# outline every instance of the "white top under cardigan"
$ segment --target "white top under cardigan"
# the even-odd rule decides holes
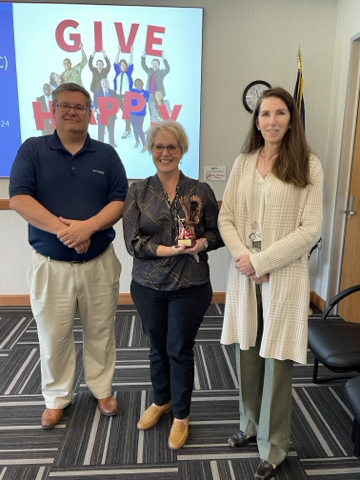
[[[252,216],[253,220],[253,223],[251,227],[252,231],[255,235],[255,237],[251,239],[254,241],[261,241],[262,237],[262,232],[264,216],[266,206],[265,201],[265,189],[267,188],[267,184],[268,174],[264,179],[256,168],[255,171],[253,189],[253,204],[254,208]]]
[[[323,173],[320,161],[315,155],[310,156],[310,184],[304,188],[299,188],[281,181],[269,172],[265,194],[266,209],[264,214],[261,252],[250,253],[250,258],[258,277],[269,273],[269,281],[262,284],[264,329],[260,352],[261,356],[266,358],[291,359],[300,363],[307,363],[307,337],[309,294],[308,253],[321,236],[323,192]],[[242,253],[249,253],[247,246],[252,246],[249,237],[251,231],[253,204],[253,186],[257,159],[259,151],[250,154],[242,154],[235,161],[224,195],[218,222],[221,235],[231,254],[226,295],[226,302],[221,343],[226,344],[239,343],[241,349],[246,350],[255,345],[257,330],[257,316],[255,283],[235,269],[235,259]]]

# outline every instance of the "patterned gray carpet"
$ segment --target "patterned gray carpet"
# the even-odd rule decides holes
[[[90,479],[113,480],[252,480],[258,464],[257,444],[251,443],[240,450],[231,449],[226,442],[228,437],[237,430],[239,421],[236,368],[233,346],[225,347],[219,343],[224,305],[214,304],[210,308],[198,335],[195,350],[196,377],[192,403],[190,436],[184,448],[176,453],[168,449],[167,440],[172,421],[171,414],[162,417],[157,427],[147,432],[140,432],[135,428],[140,412],[152,402],[147,343],[136,310],[131,306],[119,306],[116,322],[117,359],[114,381],[114,391],[119,403],[120,414],[114,417],[105,417],[98,412],[95,399],[89,394],[84,381],[81,354],[82,333],[79,318],[75,322],[74,333],[77,345],[78,358],[75,382],[76,397],[74,403],[66,409],[62,422],[53,430],[43,430],[39,424],[44,405],[40,387],[40,368],[36,325],[29,310],[0,310],[0,480]],[[352,416],[344,394],[344,379],[317,385],[311,384],[312,357],[309,352],[308,365],[295,365],[293,383],[293,433],[290,454],[279,470],[275,480],[360,480],[360,459],[353,456],[353,445],[351,439]],[[318,373],[323,377],[334,377],[323,366]]]

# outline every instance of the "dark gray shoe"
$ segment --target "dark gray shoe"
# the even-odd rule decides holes
[[[277,472],[277,468],[272,466],[272,464],[265,460],[261,459],[259,465],[255,474],[255,479],[258,480],[267,480],[275,476]]]
[[[251,437],[244,432],[240,430],[237,430],[239,431],[235,433],[230,437],[229,437],[227,442],[230,446],[234,448],[238,448],[246,445],[250,441]]]

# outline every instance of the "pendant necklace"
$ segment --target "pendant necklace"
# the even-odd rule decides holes
[[[180,206],[179,197],[179,184],[178,182],[176,189],[175,196],[172,203],[171,201],[167,191],[166,190],[162,184],[162,190],[165,198],[169,207],[171,215],[172,215],[174,221],[176,238],[177,237],[178,237],[179,232],[178,211]]]
[[[270,167],[271,168],[266,168],[266,163],[265,154],[262,148],[259,154],[259,157],[261,157],[262,167],[263,165],[263,170],[265,173],[264,179],[265,178],[266,178],[271,170],[272,170],[273,164],[273,162]],[[268,158],[270,159],[276,155],[275,153],[275,155],[272,155]]]

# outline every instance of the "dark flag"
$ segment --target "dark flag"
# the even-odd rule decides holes
[[[298,62],[298,70],[296,83],[294,91],[294,98],[298,108],[298,110],[305,130],[305,105],[304,98],[303,85],[302,66],[302,57],[301,52],[299,47],[297,58]]]

